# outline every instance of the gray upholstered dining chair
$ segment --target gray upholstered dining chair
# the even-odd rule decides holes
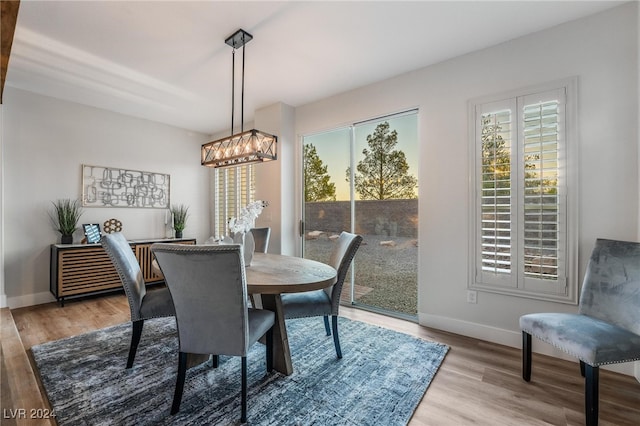
[[[319,316],[323,316],[327,336],[331,335],[328,317],[332,316],[332,323],[333,337],[337,358],[343,358],[339,340],[338,329],[338,314],[342,289],[347,273],[354,257],[362,241],[362,236],[346,232],[342,232],[336,241],[331,253],[329,264],[337,270],[337,279],[334,285],[325,289],[299,293],[281,294],[281,300],[286,319]]]
[[[581,373],[585,380],[585,417],[587,426],[594,426],[598,424],[599,384],[599,366],[609,364],[640,360],[640,243],[598,239],[591,255],[583,282],[577,314],[561,313],[535,313],[522,316],[519,321],[523,339],[523,379],[529,383],[531,376],[531,335],[579,359]]]
[[[267,253],[269,243],[270,235],[271,230],[270,227],[263,227],[261,228],[251,228],[250,231],[253,236],[255,244],[255,252]]]
[[[151,249],[164,276],[175,305],[179,344],[178,372],[171,414],[177,413],[180,407],[186,374],[187,354],[214,354],[214,361],[218,355],[241,356],[241,422],[246,422],[247,402],[247,354],[251,346],[263,336],[266,336],[266,368],[268,372],[272,370],[273,362],[273,329],[275,314],[267,310],[248,308],[244,263],[240,245],[199,245],[161,244],[152,244]]]
[[[110,234],[105,234],[101,239],[101,243],[112,262],[121,280],[129,303],[132,325],[132,335],[126,367],[127,369],[132,367],[140,340],[145,319],[174,316],[175,312],[171,297],[166,287],[151,290],[147,292],[145,282],[138,262],[131,247],[122,233],[117,232]]]

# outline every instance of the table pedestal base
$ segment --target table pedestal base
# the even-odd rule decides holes
[[[275,323],[273,329],[273,368],[280,373],[287,375],[291,375],[293,370],[287,332],[281,298],[280,294],[261,294],[262,308],[275,312]]]

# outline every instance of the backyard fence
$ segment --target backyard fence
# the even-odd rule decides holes
[[[418,214],[418,199],[399,199],[397,200],[363,200],[355,201],[355,221],[356,225],[355,232],[364,235],[376,235],[392,237],[400,237],[417,238]],[[320,231],[328,233],[338,233],[342,231],[351,229],[350,201],[327,201],[323,202],[305,202],[305,230],[307,234],[312,231]]]

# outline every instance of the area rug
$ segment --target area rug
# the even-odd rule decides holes
[[[255,343],[248,356],[248,425],[403,425],[407,424],[448,351],[447,346],[357,321],[339,318],[343,359],[337,360],[332,338],[325,335],[322,318],[287,320],[294,373],[289,377],[276,372],[266,374],[265,346]],[[125,370],[132,326],[128,323],[32,347],[32,353],[43,384],[59,425],[221,425],[240,424],[240,357],[220,357],[219,368],[213,369],[209,362],[188,369],[180,412],[173,416],[169,414],[176,379],[178,343],[174,318],[165,318],[146,321],[133,369]]]

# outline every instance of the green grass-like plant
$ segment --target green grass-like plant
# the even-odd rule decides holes
[[[172,205],[171,210],[173,217],[173,227],[176,232],[181,232],[185,229],[187,220],[189,207],[183,204],[178,205]]]
[[[60,199],[52,203],[54,207],[53,211],[48,212],[52,221],[54,228],[63,235],[72,235],[76,228],[83,211],[79,200],[64,199]]]

